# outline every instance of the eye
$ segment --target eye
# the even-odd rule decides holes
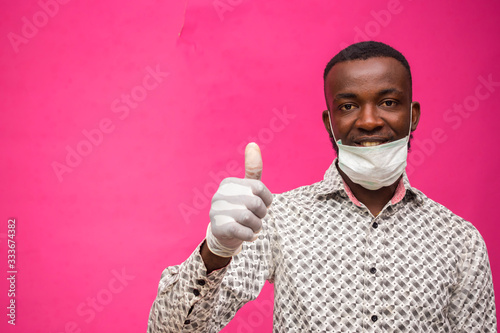
[[[339,107],[340,110],[345,111],[349,111],[353,109],[354,109],[355,105],[353,104],[346,103],[348,104],[344,104]]]
[[[387,101],[383,101],[382,104],[383,105],[387,107],[393,107],[397,105],[397,102],[393,100],[385,100]]]

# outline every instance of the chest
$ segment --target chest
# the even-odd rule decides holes
[[[423,322],[441,324],[445,321],[448,300],[454,286],[458,252],[438,217],[409,215],[409,211],[389,209],[376,218],[362,210],[330,209],[311,207],[297,209],[285,220],[278,223],[279,233],[279,256],[276,267],[276,290],[278,294],[282,288],[288,302],[302,304],[304,310],[316,306],[319,310],[327,313],[325,319],[347,324],[356,322],[360,325],[370,325],[370,318],[376,315],[386,325],[395,328],[405,322]]]

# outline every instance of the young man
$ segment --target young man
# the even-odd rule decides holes
[[[411,71],[403,55],[386,44],[374,42],[364,42],[352,45],[339,53],[327,65],[324,75],[327,110],[323,112],[323,120],[338,156],[327,171],[323,181],[273,196],[260,180],[262,164],[258,147],[250,143],[245,154],[246,179],[229,178],[224,180],[213,198],[206,240],[183,264],[166,268],[162,275],[157,296],[151,309],[148,332],[218,332],[229,322],[241,306],[257,297],[266,280],[275,284],[274,332],[496,332],[496,314],[491,274],[484,240],[472,225],[411,186],[404,172],[411,133],[419,124],[420,104],[412,101]]]

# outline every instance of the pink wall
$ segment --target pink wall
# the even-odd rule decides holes
[[[371,39],[387,42],[405,53],[413,69],[415,99],[422,103],[422,116],[410,156],[410,180],[414,186],[473,223],[486,239],[498,296],[500,292],[500,246],[497,241],[500,159],[498,145],[500,90],[499,3],[493,0],[480,2],[387,0],[368,1],[190,0],[184,16],[185,1],[108,1],[31,0],[1,3],[1,116],[0,269],[7,272],[7,219],[16,218],[16,328],[8,324],[4,313],[0,322],[1,332],[144,332],[162,269],[184,260],[203,238],[208,220],[209,200],[222,173],[242,177],[242,146],[253,139],[261,144],[265,166],[263,180],[274,193],[319,181],[334,156],[320,117],[323,109],[322,72],[327,61],[341,48],[355,41]],[[224,332],[271,331],[272,287],[267,286],[260,298],[243,309]],[[9,285],[4,277],[0,285],[1,308],[7,313]]]

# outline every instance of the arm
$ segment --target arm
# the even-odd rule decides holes
[[[486,246],[483,239],[477,230],[474,227],[470,232],[469,240],[464,245],[464,250],[462,253],[462,262],[459,264],[457,284],[450,297],[449,312],[449,319],[453,328],[453,332],[465,332],[469,333],[478,332],[497,332],[495,302],[491,271]]]
[[[246,179],[225,178],[213,198],[210,213],[210,223],[207,229],[206,241],[181,265],[167,268],[163,273],[158,290],[158,294],[151,309],[148,325],[148,333],[173,332],[217,332],[229,322],[239,308],[247,302],[256,298],[260,292],[269,273],[269,243],[266,233],[260,231],[266,229],[261,220],[265,216],[272,201],[272,195],[259,179],[262,168],[262,160],[257,146],[253,144],[245,151],[245,163]],[[245,241],[252,242],[243,253],[239,254]],[[260,243],[256,248],[255,243]]]
[[[263,230],[256,241],[251,243],[245,243],[241,252],[232,258],[229,265],[215,270],[208,274],[200,251],[202,246],[196,249],[193,253],[185,262],[178,266],[169,267],[164,270],[158,289],[158,294],[151,308],[148,324],[148,333],[181,332],[219,332],[234,316],[241,307],[248,302],[257,298],[266,281],[272,274],[272,262],[268,228],[264,225]],[[202,286],[198,283],[203,279]],[[195,294],[195,289],[199,291]]]
[[[227,270],[227,266],[208,274],[200,254],[200,247],[198,247],[185,262],[180,265],[166,268],[163,272],[159,284],[157,296],[151,308],[148,324],[148,333],[173,332],[182,332],[187,331],[191,324],[187,317],[193,312],[194,305],[200,305],[195,312],[197,318],[207,318],[211,316],[211,310],[217,302],[217,297],[221,284],[223,278]]]

